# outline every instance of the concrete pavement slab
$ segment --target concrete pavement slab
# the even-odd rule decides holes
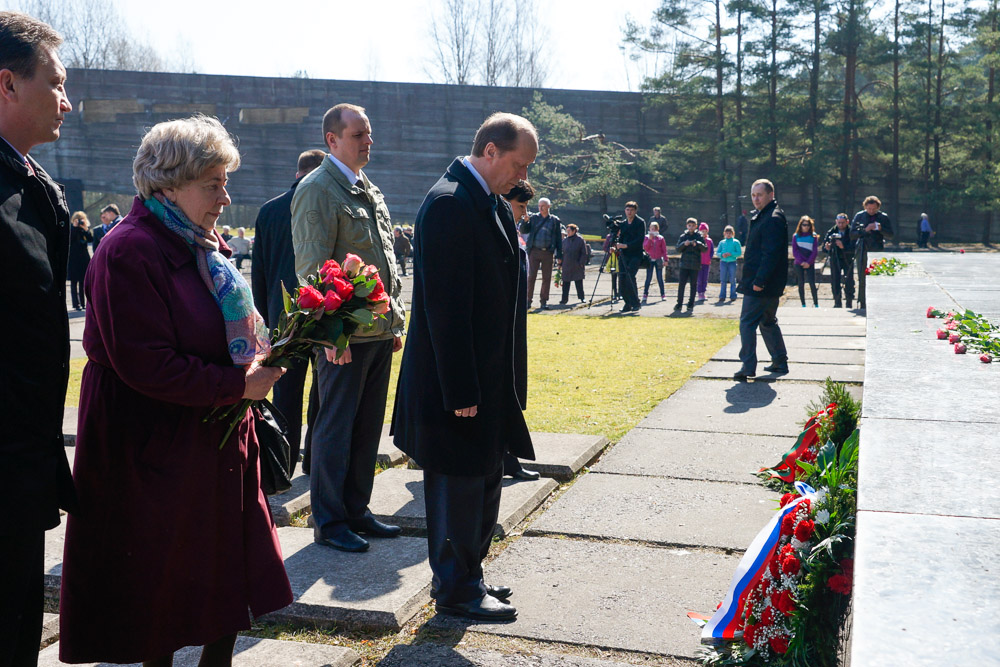
[[[486,568],[487,580],[513,586],[512,602],[518,609],[518,621],[506,624],[483,624],[437,615],[430,622],[436,627],[467,628],[474,632],[694,658],[699,645],[700,629],[686,617],[687,611],[713,611],[724,594],[740,556],[700,550],[682,550],[565,539],[523,537],[512,544]]]
[[[790,352],[791,364],[818,364],[855,365],[860,366],[865,363],[865,350],[830,349],[822,348],[808,348],[791,345],[789,338],[786,342],[786,349]],[[717,351],[712,359],[716,361],[725,361],[738,364],[739,358],[740,342],[738,338]],[[729,373],[730,377],[739,367],[738,365]]]
[[[778,322],[784,337],[799,336],[851,337],[865,336],[865,328],[852,325],[837,325],[824,323],[810,324],[786,324],[779,318]]]
[[[594,538],[630,540],[662,545],[744,550],[773,516],[779,495],[760,486],[690,480],[605,474],[592,472],[583,476],[528,527],[527,535],[565,535]]]
[[[428,560],[426,539],[412,537],[400,537],[388,539],[372,539],[370,551],[362,553],[347,553],[314,543],[312,528],[282,527],[278,531],[286,568],[295,600],[290,606],[266,616],[265,620],[324,626],[352,626],[398,630],[428,601],[431,576]]]
[[[628,664],[580,657],[541,653],[521,654],[501,653],[482,649],[462,648],[432,644],[421,644],[417,645],[396,645],[383,660],[379,662],[377,667],[629,667]]]
[[[866,346],[866,339],[862,337],[831,337],[819,335],[811,336],[789,336],[784,338],[786,348],[791,351],[802,350],[809,351],[819,349],[846,350],[864,351]],[[738,352],[740,345],[740,337],[736,336],[732,341],[719,351],[730,356],[734,350]],[[758,357],[767,360],[767,352],[763,340],[758,331],[757,340],[757,349]]]
[[[360,664],[360,656],[353,650],[341,647],[300,642],[285,641],[239,636],[236,641],[232,663],[233,667],[353,667]],[[201,654],[201,647],[185,647],[175,653],[173,663],[174,667],[197,667]],[[58,643],[40,652],[38,667],[60,667],[66,664],[58,660]],[[91,663],[82,667],[112,667],[112,663]],[[141,663],[135,663],[127,667],[141,667]]]
[[[40,648],[45,648],[59,639],[59,615],[50,613],[43,614],[42,632],[40,644]]]
[[[806,405],[820,398],[823,386],[818,383],[725,382],[693,378],[674,394],[656,407],[638,426],[659,429],[783,436],[797,436],[806,417]],[[861,396],[861,387],[852,387],[848,390],[857,397]]]
[[[752,474],[762,467],[774,465],[783,453],[794,444],[794,438],[752,435],[711,433],[634,428],[591,468],[591,472],[733,482],[757,485],[760,481]]]
[[[989,444],[997,440],[997,424],[960,424],[936,421],[864,418],[860,433],[858,510],[901,512],[1000,519],[1000,489],[995,482],[1000,476],[1000,461],[993,455],[985,455]],[[885,484],[887,470],[892,470],[892,484]]]
[[[937,667],[941,665],[995,665],[1000,649],[1000,579],[996,573],[996,555],[1000,547],[1000,521],[993,519],[950,517],[861,511],[858,515],[854,572],[853,624],[851,658],[853,664],[892,667]]]
[[[925,420],[959,423],[979,422],[996,424],[1000,422],[997,398],[1000,394],[1000,376],[994,364],[983,364],[973,355],[956,355],[946,347],[941,349],[940,358],[922,365],[915,365],[880,367],[877,363],[866,366],[864,416],[876,418]]]
[[[536,457],[535,461],[521,460],[522,468],[539,472],[542,476],[563,480],[570,479],[597,456],[608,444],[608,438],[598,435],[549,433],[541,432],[532,432],[531,437]]]
[[[786,382],[823,381],[828,377],[835,381],[846,383],[860,384],[864,378],[864,365],[806,363],[797,363],[793,358],[789,363],[789,372],[785,374],[766,373],[760,367],[755,381]],[[739,364],[729,361],[710,360],[692,375],[693,377],[726,380],[730,380],[739,368]]]
[[[376,476],[370,507],[371,512],[380,520],[422,533],[427,531],[423,478],[423,471],[397,468],[384,471]],[[558,483],[551,479],[543,478],[536,481],[519,481],[504,478],[496,534],[505,536],[557,488]]]

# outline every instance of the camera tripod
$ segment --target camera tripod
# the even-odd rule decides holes
[[[598,276],[594,286],[590,300],[588,304],[588,309],[592,307],[597,288],[599,284],[601,276],[606,270],[610,273],[616,274],[612,277],[614,278],[621,274],[619,267],[620,262],[619,251],[612,247],[615,243],[609,244],[609,250],[605,255],[599,268]],[[620,295],[617,280],[613,280],[612,285],[612,305],[616,302]]]

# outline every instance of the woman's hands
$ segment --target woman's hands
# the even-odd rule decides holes
[[[260,400],[266,398],[272,387],[279,378],[285,373],[286,369],[279,367],[261,366],[255,363],[248,367],[246,374],[245,391],[243,395],[243,399]]]

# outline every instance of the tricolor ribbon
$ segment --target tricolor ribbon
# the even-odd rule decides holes
[[[761,468],[760,472],[769,471],[771,476],[790,484],[794,479],[797,468],[797,461],[806,451],[818,442],[818,431],[820,424],[820,415],[813,416],[807,421],[805,430],[800,434],[792,448],[782,455],[780,463],[770,468]]]
[[[802,495],[780,509],[764,528],[758,533],[741,560],[732,578],[729,589],[720,606],[702,629],[701,642],[705,644],[716,644],[722,641],[735,641],[742,637],[742,611],[748,596],[765,572],[769,561],[779,542],[781,525],[783,518],[795,511],[805,499],[813,500],[815,489],[803,482],[797,480],[794,484],[796,491]]]

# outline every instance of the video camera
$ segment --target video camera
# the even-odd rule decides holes
[[[613,234],[617,238],[625,221],[624,216],[620,215],[612,217],[607,214],[603,214],[603,219],[608,232]]]

